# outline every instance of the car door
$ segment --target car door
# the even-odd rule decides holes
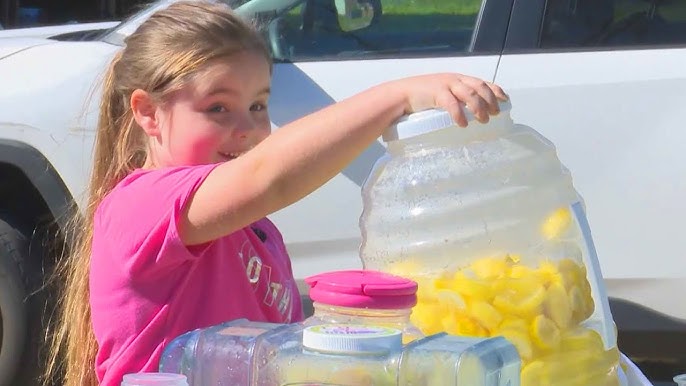
[[[514,7],[504,53],[499,65],[495,81],[504,87],[512,99],[514,120],[534,127],[557,145],[561,160],[570,169],[576,186],[585,201],[597,251],[610,296],[634,302],[674,317],[686,318],[686,303],[678,296],[686,271],[683,230],[683,220],[686,216],[686,160],[683,149],[686,139],[683,122],[683,109],[686,103],[686,2],[679,0],[533,0],[524,5],[517,1]],[[628,321],[615,314],[619,327],[643,325],[639,328],[659,329],[655,318],[637,318],[634,313]]]
[[[489,80],[493,79],[504,40],[512,1],[494,0],[365,0],[344,2],[355,5],[351,13],[340,9],[339,0],[309,0],[298,3],[289,11],[269,24],[269,39],[275,58],[270,113],[275,129],[297,118],[387,80],[433,72],[460,72]],[[359,267],[360,232],[358,222],[362,209],[360,189],[374,162],[384,151],[383,143],[377,142],[371,146],[343,172],[303,200],[271,216],[283,232],[293,262],[295,275],[299,278],[330,269]]]
[[[681,233],[686,207],[681,199],[686,191],[686,165],[681,146],[686,142],[680,111],[686,101],[686,71],[683,64],[686,59],[686,8],[681,1],[662,2],[643,0],[548,0],[547,12],[539,14],[541,33],[524,35],[511,32],[495,80],[508,90],[513,99],[515,119],[533,126],[557,144],[562,161],[571,169],[577,187],[585,198],[604,274],[610,279],[683,277],[686,270]],[[680,314],[686,319],[686,308]]]

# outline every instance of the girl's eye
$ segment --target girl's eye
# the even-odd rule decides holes
[[[214,113],[218,113],[227,112],[228,110],[224,107],[221,105],[217,105],[210,107],[208,110],[208,112]]]
[[[250,107],[250,111],[262,111],[266,109],[266,105],[259,103],[255,103],[257,104],[254,104]]]

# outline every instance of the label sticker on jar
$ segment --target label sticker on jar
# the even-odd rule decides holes
[[[389,328],[373,326],[357,325],[335,324],[337,325],[326,325],[314,326],[310,328],[313,332],[317,333],[337,335],[379,335],[392,335],[396,334],[397,330]]]
[[[303,332],[303,346],[317,351],[343,353],[377,353],[388,352],[402,348],[402,334],[400,330],[385,327],[377,326],[346,324],[327,324],[308,327]]]

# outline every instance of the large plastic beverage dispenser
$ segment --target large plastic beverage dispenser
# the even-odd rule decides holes
[[[293,386],[297,385],[360,386],[423,386],[430,385],[453,386],[518,386],[521,363],[515,347],[503,337],[486,338],[458,337],[443,333],[416,340],[403,346],[401,330],[387,327],[349,324],[325,324],[308,326],[302,323],[286,325],[250,322],[246,320],[237,320],[208,328],[195,330],[180,336],[168,344],[160,359],[160,372],[185,374],[190,386]]]
[[[503,336],[515,345],[522,359],[521,385],[619,385],[619,354],[616,344],[616,332],[582,200],[573,185],[570,173],[559,161],[554,145],[533,129],[511,121],[509,104],[503,104],[499,114],[483,125],[472,118],[467,128],[458,128],[446,111],[432,110],[411,114],[384,133],[387,151],[376,163],[363,187],[364,208],[360,223],[363,239],[361,252],[364,268],[383,271],[412,279],[418,283],[418,301],[412,312],[411,321],[427,335],[445,332],[453,335],[482,337]]]

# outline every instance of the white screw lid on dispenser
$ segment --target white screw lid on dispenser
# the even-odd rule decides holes
[[[128,374],[124,375],[121,386],[188,386],[187,377],[181,374],[167,373],[136,373],[132,374]]]
[[[402,335],[400,330],[389,328],[363,325],[343,324],[328,324],[309,327],[303,331],[303,346],[310,349],[323,352],[338,353],[378,354],[400,349],[402,346]]]
[[[405,139],[456,125],[449,112],[441,109],[430,109],[407,115],[398,120],[395,125],[391,126],[383,133],[382,138],[386,142]],[[511,103],[507,101],[499,103],[500,113],[511,111]],[[464,107],[462,108],[468,123],[475,120],[473,113],[468,109]],[[492,115],[491,120],[495,119]]]

